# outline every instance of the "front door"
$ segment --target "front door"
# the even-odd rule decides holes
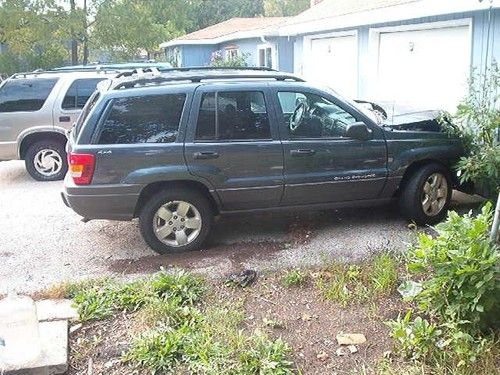
[[[224,210],[256,209],[277,206],[283,194],[283,151],[278,135],[274,113],[269,108],[270,96],[267,88],[247,90],[239,88],[229,89],[225,86],[212,85],[198,89],[193,103],[189,129],[185,144],[185,156],[190,173],[204,179],[214,188],[221,200]]]
[[[387,176],[386,161],[386,147],[381,130],[372,124],[372,139],[367,141],[352,139],[346,136],[347,125],[367,119],[347,107],[331,95],[326,97],[320,93],[302,89],[296,90],[276,91],[274,96],[277,100],[282,129],[285,135],[283,140],[285,167],[285,187],[282,205],[294,205],[376,199],[383,188]]]

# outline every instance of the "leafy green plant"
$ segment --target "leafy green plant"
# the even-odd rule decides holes
[[[500,70],[497,63],[493,63],[483,74],[473,74],[470,80],[468,94],[459,105],[456,114],[444,116],[451,121],[444,121],[445,129],[451,135],[460,137],[468,154],[461,158],[456,166],[461,182],[472,182],[486,190],[487,194],[494,196],[500,185],[500,148],[497,140],[500,124],[500,97],[498,89],[500,82]]]
[[[424,360],[431,355],[438,346],[438,342],[442,336],[442,330],[438,328],[435,324],[431,323],[425,319],[418,317],[412,320],[412,312],[410,309],[403,318],[399,317],[395,320],[387,323],[392,330],[391,335],[397,342],[404,356],[412,360]]]
[[[295,268],[285,272],[281,280],[283,285],[287,287],[304,285],[307,281],[307,274],[299,269]]]
[[[446,221],[437,225],[435,229],[437,233],[436,238],[424,233],[419,235],[418,244],[410,249],[408,269],[413,272],[419,272],[429,276],[422,283],[422,290],[415,298],[421,310],[432,315],[447,321],[459,322],[472,328],[480,328],[489,322],[500,302],[500,272],[498,266],[500,256],[499,247],[489,241],[489,230],[492,219],[491,203],[487,203],[482,209],[481,213],[474,217],[471,213],[461,216],[454,212],[450,212]]]
[[[222,51],[217,51],[212,54],[211,61],[211,66],[216,67],[227,67],[231,68],[246,67],[248,66],[247,59],[251,56],[247,53],[242,53],[232,57],[224,58]]]

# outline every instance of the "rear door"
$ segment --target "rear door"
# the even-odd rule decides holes
[[[270,110],[271,97],[266,84],[257,89],[253,83],[251,90],[244,85],[215,84],[199,87],[194,98],[185,145],[185,157],[191,173],[207,181],[219,195],[224,210],[254,209],[278,206],[283,190],[283,149],[279,140],[274,111]]]
[[[282,206],[374,199],[378,197],[385,183],[387,175],[387,159],[386,145],[381,130],[356,111],[331,95],[305,87],[285,87],[275,91],[273,96],[277,102],[283,138],[285,169],[284,175],[285,187]],[[372,131],[372,139],[365,141],[348,138],[346,134],[347,125],[362,121],[366,123]],[[297,127],[290,125],[290,117],[299,106],[306,107],[303,119]]]

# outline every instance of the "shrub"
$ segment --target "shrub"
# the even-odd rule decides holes
[[[242,53],[235,57],[232,57],[225,59],[223,55],[222,51],[217,51],[212,54],[211,61],[211,66],[216,67],[231,67],[229,68],[247,67],[248,65],[247,60],[250,54],[246,53]]]
[[[420,234],[417,245],[410,249],[408,267],[410,271],[423,273],[429,276],[422,282],[422,291],[416,295],[416,301],[422,311],[447,321],[451,321],[479,328],[491,322],[491,318],[500,301],[500,272],[498,266],[500,255],[498,246],[490,242],[488,234],[492,219],[491,203],[487,203],[483,208],[480,214],[473,218],[471,213],[461,216],[454,212],[450,212],[446,221],[436,226],[437,236],[433,237],[427,234]]]
[[[482,74],[473,74],[469,84],[469,92],[457,108],[457,113],[453,116],[447,115],[453,125],[444,127],[451,135],[461,137],[468,154],[459,160],[456,167],[459,173],[461,182],[473,182],[490,197],[494,197],[499,188],[500,176],[500,148],[497,141],[500,122],[500,96],[498,92],[500,81],[500,71],[499,66],[495,63]]]

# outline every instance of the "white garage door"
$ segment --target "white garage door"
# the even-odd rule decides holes
[[[304,63],[304,75],[306,79],[318,83],[329,86],[346,96],[351,97],[355,97],[357,92],[357,39],[354,35],[336,37],[320,38],[310,40],[310,53],[307,53]]]
[[[466,92],[468,78],[470,71],[470,42],[469,26],[460,26],[422,30],[381,33],[379,42],[378,75],[376,90],[378,99],[398,102],[421,107],[445,109],[451,111],[455,110],[458,103]]]

